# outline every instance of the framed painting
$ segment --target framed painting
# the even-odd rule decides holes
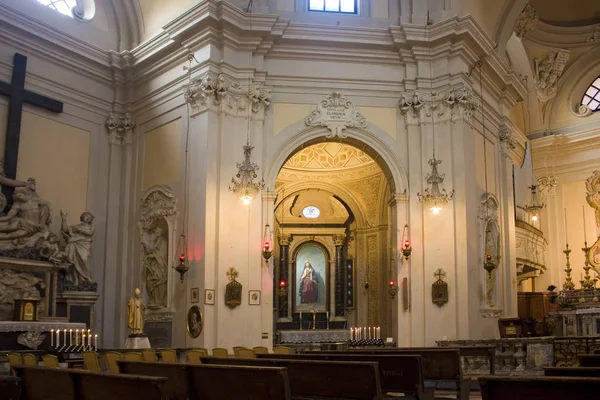
[[[209,305],[214,305],[215,303],[215,290],[211,289],[205,289],[205,293],[204,304]]]
[[[323,249],[319,246],[315,244],[309,244],[300,248],[296,254],[294,268],[294,294],[293,303],[295,312],[316,310],[314,311],[327,311],[328,268],[328,258]]]
[[[192,288],[191,291],[191,303],[199,303],[199,288]]]
[[[260,305],[261,303],[261,291],[259,290],[250,290],[249,292],[249,296],[248,301],[249,305]]]
[[[186,329],[189,336],[193,338],[198,338],[203,330],[203,317],[202,312],[198,306],[192,306],[188,311],[186,321]]]

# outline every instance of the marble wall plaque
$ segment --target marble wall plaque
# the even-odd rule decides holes
[[[144,332],[148,337],[153,348],[170,348],[172,341],[172,321],[158,321],[156,322],[147,322],[144,327]]]

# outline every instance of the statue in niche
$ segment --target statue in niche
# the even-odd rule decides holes
[[[28,187],[17,187],[13,195],[14,202],[11,208],[5,216],[0,217],[0,250],[11,250],[20,249],[26,247],[38,247],[40,241],[47,239],[50,233],[49,228],[51,221],[51,207],[49,202],[40,198],[35,191]]]
[[[164,236],[163,229],[159,226],[154,228],[153,235],[148,235],[147,239],[142,241],[142,245],[145,255],[143,261],[144,270],[146,275],[146,283],[149,303],[148,307],[152,309],[166,307],[167,303],[167,291],[168,251],[168,243]]]
[[[67,214],[61,210],[60,213],[62,219],[61,230],[67,244],[65,250],[67,260],[71,265],[67,273],[67,280],[74,285],[79,285],[80,283],[92,281],[91,252],[93,237],[95,232],[94,217],[91,213],[85,212],[80,215],[80,224],[68,226],[67,221]]]

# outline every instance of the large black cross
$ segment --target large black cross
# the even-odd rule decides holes
[[[0,81],[0,95],[4,95],[9,97],[9,106],[4,163],[5,176],[11,179],[16,179],[18,157],[23,104],[26,103],[43,108],[56,113],[61,113],[63,110],[63,103],[53,99],[25,90],[25,81],[27,61],[27,57],[21,54],[15,53],[13,61],[13,65],[12,80],[10,84]],[[7,199],[9,204],[12,204],[12,195],[14,187],[5,186],[1,189]]]

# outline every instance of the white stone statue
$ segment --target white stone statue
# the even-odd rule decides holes
[[[0,191],[3,186],[14,187],[14,188],[19,187],[27,187],[35,191],[35,183],[36,183],[34,178],[29,178],[27,182],[20,181],[13,179],[7,178],[5,174],[4,165],[3,160],[0,160]],[[0,193],[0,212],[6,208],[7,204],[7,200],[4,194]]]
[[[557,85],[569,58],[569,51],[563,49],[556,51],[550,51],[544,59],[534,59],[535,75],[534,81],[538,99],[542,102],[546,102],[555,97],[557,92]]]
[[[10,250],[21,249],[25,247],[40,247],[40,242],[48,238],[50,233],[49,226],[51,222],[51,207],[49,203],[38,196],[36,192],[29,187],[17,187],[13,195],[14,202],[11,208],[5,216],[0,217],[0,250]]]
[[[141,242],[145,255],[143,260],[143,264],[146,277],[146,283],[148,294],[148,307],[152,309],[167,307],[167,295],[168,245],[167,240],[164,236],[162,227],[156,227],[154,230],[154,235]]]
[[[62,219],[61,230],[67,244],[65,250],[67,260],[71,265],[67,273],[67,280],[77,286],[79,283],[92,281],[91,256],[91,250],[93,238],[95,232],[94,217],[91,213],[85,212],[80,215],[80,224],[68,226],[67,221],[67,214],[61,210],[60,214]]]
[[[142,335],[144,326],[144,313],[145,307],[140,297],[141,293],[140,289],[136,288],[134,292],[134,297],[128,300],[128,326],[130,330],[130,335]]]

